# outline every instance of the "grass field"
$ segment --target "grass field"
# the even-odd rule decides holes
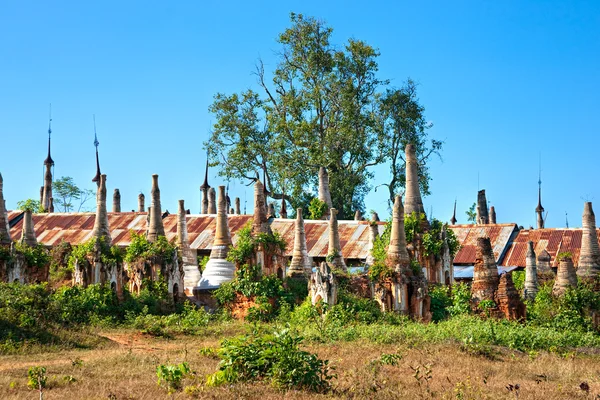
[[[165,398],[240,399],[306,399],[310,398],[411,399],[429,398],[448,399],[600,399],[600,355],[596,349],[582,349],[561,355],[542,352],[528,354],[503,347],[487,347],[467,346],[457,342],[408,344],[404,342],[380,344],[364,339],[323,344],[311,342],[302,347],[329,361],[335,368],[336,378],[332,381],[333,390],[326,394],[295,391],[284,392],[264,382],[243,383],[217,387],[205,387],[206,375],[215,372],[219,360],[199,353],[199,348],[218,347],[221,339],[246,332],[248,325],[241,322],[224,322],[210,327],[199,335],[175,335],[169,338],[148,336],[136,330],[122,329],[100,330],[93,334],[99,337],[93,348],[56,352],[37,349],[32,353],[0,356],[0,399],[39,399],[37,391],[27,388],[27,369],[34,365],[47,367],[48,384],[44,392],[44,399],[161,399]],[[157,385],[156,367],[160,364],[174,364],[187,361],[194,373],[183,381],[184,390],[169,395],[165,389]]]

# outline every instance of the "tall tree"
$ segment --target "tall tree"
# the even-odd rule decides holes
[[[393,204],[395,196],[406,184],[406,175],[405,148],[408,143],[412,143],[415,147],[417,157],[419,165],[419,178],[420,188],[423,195],[430,194],[429,185],[430,177],[427,162],[432,155],[439,155],[444,142],[434,139],[428,140],[427,130],[433,125],[427,122],[424,116],[424,108],[418,101],[415,81],[409,79],[401,89],[388,89],[382,97],[380,104],[380,116],[384,127],[385,137],[384,145],[386,157],[389,162],[391,175],[390,182],[382,185],[388,187],[389,193],[389,204]]]
[[[73,177],[61,177],[53,183],[54,189],[55,202],[58,209],[63,212],[80,211],[86,202],[94,196],[94,192],[89,189],[80,189],[74,182]]]
[[[333,30],[323,22],[300,14],[291,14],[291,26],[278,36],[278,42],[281,46],[276,67],[270,74],[266,72],[263,62],[259,61],[255,72],[259,88],[229,95],[218,93],[209,109],[216,117],[211,136],[206,144],[212,166],[219,165],[221,175],[229,179],[240,179],[251,181],[264,174],[271,198],[281,199],[284,195],[294,208],[305,207],[316,192],[319,166],[327,167],[329,174],[332,203],[340,212],[339,218],[351,218],[357,209],[365,212],[364,197],[371,188],[372,173],[370,167],[392,160],[394,165],[398,166],[403,154],[396,153],[396,159],[388,148],[395,134],[405,141],[424,134],[425,124],[421,130],[422,115],[393,115],[394,109],[391,93],[381,94],[389,82],[377,77],[379,51],[361,40],[350,39],[341,47],[330,42]],[[406,126],[392,128],[394,121],[414,116],[414,137],[409,137],[410,128]],[[397,167],[396,180],[390,184],[390,190],[396,191],[403,183],[401,167]],[[422,160],[427,157],[427,153],[417,148]]]

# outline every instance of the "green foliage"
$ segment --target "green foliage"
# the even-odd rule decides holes
[[[474,202],[471,206],[465,213],[467,216],[467,221],[473,224],[477,223],[476,222],[476,203]]]
[[[560,252],[557,256],[558,260],[560,261],[568,259],[571,259],[572,261],[572,253],[567,251],[563,252]]]
[[[9,246],[0,246],[0,262],[12,260],[12,254]]]
[[[431,298],[430,310],[432,314],[432,321],[438,322],[447,318],[449,314],[449,309],[452,305],[452,299],[449,293],[450,292],[450,288],[444,285],[435,285],[429,288],[429,294]]]
[[[89,257],[93,256],[98,249],[100,253],[100,260],[107,265],[114,265],[122,262],[123,258],[123,250],[114,245],[109,247],[104,236],[99,239],[93,238],[81,244],[73,246],[68,259],[68,267],[73,271],[76,262],[80,264],[85,264],[90,262]]]
[[[23,256],[28,267],[33,268],[44,268],[50,264],[50,257],[49,252],[43,245],[39,244],[33,247],[28,245],[24,243],[14,242],[14,248],[15,252]]]
[[[53,182],[53,190],[54,200],[58,210],[65,212],[75,211],[79,212],[85,203],[94,196],[95,192],[89,189],[80,189],[74,182],[73,177],[65,177],[63,176]]]
[[[191,371],[187,362],[176,365],[159,365],[156,370],[156,374],[158,378],[157,382],[158,386],[166,386],[169,394],[171,394],[181,389],[182,381],[185,377],[191,373]]]
[[[218,352],[220,358],[219,371],[207,377],[207,384],[210,386],[249,381],[266,380],[283,389],[290,389],[307,390],[315,392],[327,392],[330,387],[330,381],[333,377],[327,360],[321,360],[315,355],[300,349],[303,338],[292,334],[287,328],[273,333],[260,334],[255,331],[251,334],[224,340]]]
[[[74,271],[73,266],[69,264],[69,260],[72,250],[72,246],[67,241],[62,241],[58,245],[54,246],[50,252],[50,258],[51,258],[49,274],[49,282],[52,284],[62,283],[66,280],[70,280]]]
[[[453,230],[448,228],[447,230],[446,228],[446,238],[449,248],[451,258],[454,258],[456,254],[457,254],[461,247],[461,245]]]
[[[294,209],[303,206],[307,195],[316,185],[316,166],[325,166],[329,173],[332,203],[339,211],[339,219],[350,218],[356,209],[364,210],[364,197],[369,190],[374,176],[370,166],[391,162],[394,166],[391,174],[395,179],[389,186],[393,193],[404,183],[403,153],[405,144],[409,141],[417,146],[424,192],[428,192],[428,176],[425,162],[430,155],[438,153],[442,143],[433,141],[428,145],[425,130],[429,125],[423,117],[423,109],[416,96],[416,85],[409,81],[403,89],[384,91],[388,81],[377,78],[379,51],[361,40],[350,39],[341,46],[330,42],[333,29],[321,20],[299,14],[291,14],[291,25],[278,36],[280,47],[274,70],[267,72],[260,61],[257,68],[259,91],[248,90],[232,94],[217,93],[209,110],[216,117],[211,136],[205,143],[212,165],[219,165],[221,175],[227,178],[247,179],[260,170],[267,176],[270,191],[279,198],[285,184],[285,194]]]
[[[213,292],[213,295],[220,305],[230,307],[232,302],[236,301],[238,294],[249,299],[254,299],[257,305],[249,309],[248,319],[252,321],[267,321],[275,317],[278,304],[280,299],[290,299],[290,294],[284,289],[282,281],[273,275],[261,275],[261,266],[256,266],[244,264],[237,269],[236,274],[236,278],[230,282],[225,283]],[[275,306],[270,302],[275,301]]]
[[[328,207],[327,203],[326,203],[315,197],[311,201],[309,205],[309,219],[312,220],[320,220],[326,212]]]
[[[373,244],[373,248],[371,249],[371,253],[374,259],[375,263],[384,264],[387,256],[387,247],[389,246],[391,231],[391,219],[388,219],[387,223],[385,224],[383,233],[376,238]]]
[[[409,243],[413,241],[416,234],[421,232],[421,228],[426,219],[425,214],[413,212],[409,215],[405,215],[404,221],[405,227],[405,231],[407,243]]]
[[[130,234],[131,240],[130,244],[127,248],[124,258],[126,262],[131,263],[140,260],[155,259],[159,259],[164,262],[172,259],[176,251],[176,245],[169,243],[165,236],[158,236],[157,240],[153,242],[149,242],[145,235],[137,233],[131,229]]]
[[[208,256],[199,256],[201,255],[197,256],[197,261],[200,273],[201,271],[201,274],[204,270],[206,266],[206,265],[210,259],[210,257]]]
[[[419,276],[423,274],[422,266],[420,265],[418,260],[414,259],[411,259],[410,262],[410,268],[415,276]]]
[[[528,319],[531,324],[538,326],[548,327],[573,332],[590,332],[594,330],[591,315],[593,311],[598,312],[600,309],[600,293],[595,291],[593,285],[590,284],[580,283],[577,288],[569,288],[562,296],[556,297],[552,295],[552,285],[548,283],[541,286],[533,303],[529,303],[528,308]]]
[[[30,211],[33,213],[41,213],[45,212],[39,200],[29,199],[25,199],[27,200],[22,200],[17,202],[17,208],[20,210],[26,211]]]
[[[448,307],[448,311],[451,316],[455,316],[464,314],[468,314],[470,311],[470,305],[471,293],[470,289],[468,285],[464,283],[459,283],[451,286],[451,293],[452,305]]]
[[[523,291],[525,282],[525,271],[512,271],[512,279],[514,283],[515,287],[518,291]]]
[[[371,281],[375,282],[379,281],[380,282],[393,276],[394,270],[383,263],[378,262],[370,266],[368,270],[367,275]]]
[[[285,251],[286,243],[281,237],[279,233],[275,232],[271,234],[263,233],[253,236],[252,233],[252,220],[250,220],[243,228],[238,231],[236,245],[230,248],[227,259],[238,266],[245,264],[250,262],[259,246],[261,246],[266,250],[272,252],[281,252]]]
[[[32,389],[37,389],[41,393],[46,386],[47,381],[46,368],[41,366],[36,366],[28,368],[28,379],[27,386]]]

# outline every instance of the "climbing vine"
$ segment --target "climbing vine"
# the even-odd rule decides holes
[[[28,267],[42,268],[46,266],[50,263],[50,256],[48,251],[43,245],[39,244],[35,246],[30,246],[24,243],[15,242],[14,249],[16,253],[20,254],[24,257]]]
[[[281,237],[279,233],[275,232],[271,234],[264,233],[260,233],[254,236],[252,234],[252,219],[245,226],[238,231],[236,244],[230,248],[227,259],[238,266],[246,264],[251,260],[260,244],[265,250],[273,252],[278,251],[284,252],[287,244]]]
[[[105,265],[121,263],[123,259],[123,250],[114,245],[110,246],[107,244],[105,238],[101,237],[99,240],[92,238],[86,242],[72,247],[72,250],[68,260],[68,264],[69,268],[74,269],[75,263],[87,263],[90,256],[94,254],[98,247],[100,251],[100,261]]]
[[[129,263],[142,259],[158,258],[164,261],[170,260],[176,250],[176,246],[168,241],[165,236],[158,236],[157,240],[153,242],[150,242],[145,235],[137,233],[131,229],[130,233],[131,241],[125,253],[124,260]]]
[[[324,202],[320,200],[317,198],[313,198],[310,203],[309,206],[309,219],[312,220],[320,220],[326,212],[328,205]]]

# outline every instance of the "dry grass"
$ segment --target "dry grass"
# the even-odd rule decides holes
[[[218,361],[199,354],[198,349],[205,347],[216,347],[223,336],[239,333],[242,329],[238,324],[222,331],[203,336],[179,336],[173,339],[156,338],[125,330],[100,332],[113,343],[100,349],[42,353],[31,355],[4,356],[0,360],[0,399],[36,399],[37,393],[27,388],[27,368],[39,364],[46,367],[49,381],[44,399],[156,399],[169,398],[165,390],[157,386],[155,371],[157,364],[188,362],[196,373],[196,377],[186,379],[184,386],[196,386],[195,394],[177,393],[172,398],[233,399],[306,399],[310,398],[403,399],[435,398],[442,399],[592,399],[600,395],[600,357],[596,355],[573,355],[566,357],[543,353],[535,356],[499,349],[493,358],[466,352],[456,345],[444,345],[410,348],[402,344],[379,345],[363,341],[325,345],[310,345],[308,349],[331,361],[336,368],[336,378],[333,392],[325,395],[316,395],[304,392],[282,392],[264,383],[241,384],[217,388],[206,388],[202,386],[205,376],[215,371]],[[402,355],[395,365],[386,365],[378,361],[383,353]],[[579,389],[582,382],[589,383],[589,393]],[[519,391],[509,391],[506,386],[519,384]],[[70,383],[64,379],[71,375],[76,381]],[[80,366],[74,364],[77,359],[83,360]]]

